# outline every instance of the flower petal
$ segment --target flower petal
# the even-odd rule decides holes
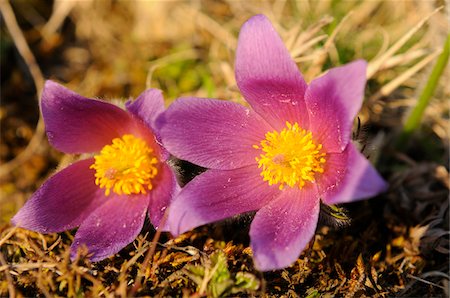
[[[180,98],[172,104],[163,115],[157,119],[163,143],[167,150],[177,157],[199,165],[203,167],[219,169],[232,169],[255,163],[255,157],[259,155],[258,150],[254,149],[252,146],[260,143],[265,137],[266,132],[273,130],[264,120],[251,110],[233,102],[219,100],[196,98]]]
[[[164,163],[165,164],[161,164],[159,179],[154,182],[155,187],[150,193],[150,198],[148,214],[151,221],[154,227],[158,228],[166,210],[172,200],[178,192],[179,192],[180,188],[177,182],[176,177],[173,171],[170,166]]]
[[[98,208],[82,223],[75,236],[74,242],[71,247],[71,259],[75,258],[78,248],[83,245],[86,245],[91,256],[91,261],[98,261],[108,257],[116,253],[136,238],[143,226],[147,209],[149,202],[149,196],[142,195],[120,196],[112,193],[104,204]]]
[[[156,89],[149,89],[140,94],[135,101],[130,100],[126,102],[126,107],[129,112],[138,117],[147,124],[147,126],[153,129],[155,128],[155,120],[165,109],[164,105],[164,101],[161,90]]]
[[[260,170],[255,165],[237,169],[224,171],[220,170],[210,170],[196,177],[184,187],[171,205],[168,220],[169,227],[172,234],[177,235],[201,225],[224,219],[239,214],[259,209],[266,204],[278,196],[280,192],[277,186],[270,186],[264,181],[260,175]]]
[[[306,104],[309,112],[310,128],[314,136],[324,147],[329,152],[342,152],[345,148],[350,139],[353,120],[361,108],[366,80],[366,69],[367,63],[361,59],[343,66],[331,69],[323,76],[312,81],[307,90],[305,96]]]
[[[159,115],[165,111],[163,95],[161,91],[157,89],[149,89],[145,91],[134,101],[130,100],[125,103],[127,110],[132,114],[139,119],[136,131],[139,134],[148,142],[157,153],[161,160],[165,161],[170,157],[170,153],[162,147],[159,132],[156,126],[156,120]],[[146,125],[138,125],[143,123]]]
[[[316,182],[319,193],[322,198],[326,193],[333,192],[341,186],[342,181],[347,174],[348,166],[348,161],[349,149],[352,144],[351,143],[347,145],[347,149],[340,153],[328,153],[325,157],[326,161],[324,167],[324,171],[322,175],[316,177]]]
[[[347,169],[341,183],[335,188],[325,192],[322,200],[327,204],[334,204],[351,202],[372,197],[386,190],[388,185],[364,156],[355,148],[353,144],[349,144],[346,150],[348,152]]]
[[[81,153],[98,151],[105,145],[110,143],[113,138],[119,137],[131,131],[131,127],[135,124],[130,115],[125,111],[109,103],[97,100],[85,98],[62,86],[52,81],[47,81],[43,90],[41,106],[43,116],[49,141],[56,149],[68,153]]]
[[[258,270],[265,271],[280,269],[291,265],[299,256],[301,252],[307,245],[313,236],[316,229],[320,207],[318,194],[315,187],[300,189],[287,189],[283,191],[281,196],[267,205],[257,212],[250,228],[250,234],[251,244],[255,266]]]
[[[305,106],[304,95],[307,86],[302,76],[281,39],[267,18],[262,15],[256,15],[249,20],[241,27],[236,54],[235,70],[237,83],[241,92],[252,108],[271,124],[277,130],[283,129],[286,121],[298,122],[301,127],[307,128],[308,122],[308,114]]]
[[[88,167],[95,162],[92,158],[79,161],[62,170],[51,177],[40,187],[11,220],[14,225],[42,233],[62,232],[79,226],[84,219],[104,202],[103,191],[98,188],[95,184],[94,171]]]

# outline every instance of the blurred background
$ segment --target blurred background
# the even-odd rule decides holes
[[[358,59],[366,59],[369,63],[365,103],[359,115],[361,128],[355,127],[355,139],[391,185],[391,190],[376,202],[358,203],[349,207],[349,214],[355,223],[364,222],[363,226],[347,231],[349,238],[342,239],[346,232],[325,225],[319,230],[313,253],[324,252],[326,263],[318,262],[336,276],[342,273],[333,260],[333,254],[340,255],[338,248],[348,247],[349,260],[342,260],[347,283],[321,288],[311,279],[288,280],[281,275],[254,275],[261,281],[266,280],[265,292],[272,294],[301,293],[305,296],[315,293],[342,293],[350,292],[353,286],[351,273],[358,254],[362,255],[368,271],[364,276],[372,275],[370,282],[360,282],[357,291],[367,295],[448,295],[448,215],[449,97],[450,91],[448,71],[444,72],[434,94],[423,115],[420,127],[400,145],[396,143],[405,119],[416,104],[448,35],[448,4],[443,1],[341,1],[335,0],[305,1],[115,1],[111,0],[47,1],[40,0],[18,1],[1,1],[1,68],[0,217],[1,269],[0,296],[10,292],[30,294],[42,293],[70,295],[69,285],[57,290],[36,285],[37,275],[30,269],[24,270],[29,276],[28,281],[21,280],[13,273],[7,274],[8,264],[38,262],[39,258],[24,247],[25,243],[44,236],[13,229],[8,221],[46,178],[78,157],[64,155],[48,146],[39,112],[39,96],[45,79],[54,80],[84,96],[122,102],[150,87],[162,89],[168,106],[177,96],[193,95],[242,102],[234,77],[234,58],[239,28],[251,16],[262,13],[270,18],[308,82],[330,68]],[[172,294],[195,293],[196,284],[188,280],[186,285],[171,286]],[[56,262],[71,242],[63,237],[50,261]],[[113,281],[100,280],[103,285],[109,283],[107,293],[118,293]],[[82,291],[97,293],[80,278]],[[157,295],[157,282],[153,281],[153,292],[147,288],[143,293]],[[319,275],[317,265],[303,265]],[[333,251],[323,238],[337,246]]]

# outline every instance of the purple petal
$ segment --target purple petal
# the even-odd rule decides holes
[[[279,198],[265,206],[257,212],[250,229],[251,246],[253,251],[253,256],[256,268],[261,271],[266,271],[280,269],[291,265],[299,256],[302,251],[313,237],[317,224],[320,207],[318,194],[314,186],[307,189],[286,189]]]
[[[177,235],[201,225],[224,219],[239,214],[256,210],[260,208],[278,196],[280,192],[277,186],[270,186],[264,181],[260,175],[260,169],[255,165],[237,169],[224,171],[220,170],[210,170],[198,176],[185,186],[171,205],[168,220],[169,227],[172,234]]]
[[[94,182],[94,171],[88,167],[95,162],[92,158],[85,160],[79,161],[62,170],[51,177],[41,186],[11,220],[14,225],[42,233],[62,232],[79,226],[84,219],[104,202],[103,192]]]
[[[47,81],[43,90],[41,106],[43,116],[49,141],[54,147],[61,151],[68,153],[82,153],[99,151],[105,145],[110,143],[113,138],[119,137],[133,130],[135,124],[130,115],[125,111],[109,103],[97,100],[85,98],[62,86],[52,81]]]
[[[141,94],[136,100],[132,101],[130,100],[126,102],[126,107],[128,111],[139,118],[147,124],[147,126],[153,129],[155,128],[155,119],[165,110],[164,104],[164,100],[161,91],[157,89],[148,89]]]
[[[143,131],[152,132],[151,136],[144,137],[158,153],[158,154],[163,161],[169,158],[170,154],[161,145],[159,133],[156,127],[156,118],[165,110],[163,97],[161,91],[157,89],[149,89],[145,91],[134,101],[130,100],[126,102],[126,109],[140,120],[136,121],[144,123],[146,128],[140,127],[136,130],[142,133]]]
[[[306,104],[309,111],[310,125],[310,129],[315,137],[324,147],[329,152],[343,152],[350,139],[351,131],[354,119],[360,109],[364,95],[364,91],[366,80],[366,61],[359,60],[340,67],[334,68],[320,78],[313,80],[306,91],[305,98]]]
[[[259,114],[278,130],[284,128],[286,121],[298,122],[301,127],[308,128],[308,116],[304,100],[304,94],[307,86],[302,76],[281,39],[267,18],[261,14],[253,17],[245,23],[240,31],[236,55],[235,71],[237,83],[243,95],[255,111]]]
[[[79,246],[86,245],[91,256],[91,261],[98,261],[103,259],[116,253],[134,240],[142,229],[149,201],[149,196],[139,195],[126,196],[126,195],[119,196],[112,193],[104,204],[98,208],[82,223],[75,236],[74,242],[71,247],[71,259],[75,258]]]
[[[173,171],[170,166],[164,163],[165,164],[161,164],[160,173],[154,183],[155,187],[150,193],[149,211],[149,217],[154,227],[158,228],[166,210],[175,195],[179,192],[180,188],[177,182],[176,177]]]
[[[325,157],[326,161],[324,165],[324,170],[323,174],[317,174],[316,178],[316,182],[320,195],[323,196],[328,192],[332,192],[339,188],[347,172],[348,168],[348,154],[349,150],[347,149],[341,153],[328,153]],[[346,147],[349,148],[351,143]]]
[[[386,190],[388,185],[364,156],[355,148],[353,144],[349,144],[347,151],[348,151],[347,170],[339,186],[325,193],[322,199],[326,204],[334,204],[351,202],[371,197],[376,195]]]
[[[232,169],[256,163],[255,158],[260,154],[258,150],[253,148],[253,145],[259,145],[261,140],[265,139],[265,133],[274,130],[264,120],[251,110],[233,102],[209,99],[193,98],[180,98],[172,104],[158,120],[162,141],[167,150],[177,157],[208,168],[223,169]]]

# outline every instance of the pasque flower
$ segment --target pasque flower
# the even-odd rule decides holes
[[[350,139],[353,120],[361,107],[366,79],[366,62],[359,60],[341,67],[331,69],[324,75],[307,84],[276,32],[266,17],[257,14],[244,24],[239,35],[235,66],[237,85],[250,107],[227,101],[196,98],[180,98],[157,120],[164,145],[175,156],[209,169],[186,185],[171,205],[168,220],[170,231],[176,235],[198,226],[250,211],[257,211],[250,228],[250,239],[256,268],[263,271],[286,267],[295,261],[313,236],[317,224],[321,201],[326,204],[346,203],[373,196],[386,189],[386,183],[360,152],[355,148]]]
[[[43,90],[41,108],[49,141],[55,148],[63,152],[72,154],[93,153],[93,156],[76,162],[50,177],[33,195],[12,219],[14,225],[42,233],[59,232],[79,227],[71,248],[71,258],[75,256],[78,248],[82,245],[86,245],[93,261],[101,260],[115,253],[134,240],[142,228],[147,213],[153,225],[158,226],[168,205],[178,188],[175,176],[171,169],[165,162],[168,154],[158,141],[158,132],[155,128],[155,118],[164,111],[164,104],[161,92],[155,89],[150,89],[144,92],[135,100],[126,102],[126,111],[112,104],[103,101],[85,98],[51,81],[47,81]]]

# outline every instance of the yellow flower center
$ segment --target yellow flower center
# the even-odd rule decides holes
[[[133,194],[146,194],[147,190],[153,189],[152,180],[158,173],[157,165],[158,161],[153,152],[152,148],[149,147],[145,141],[132,135],[127,134],[112,140],[112,144],[104,146],[100,152],[94,158],[96,162],[89,167],[95,170],[95,184],[101,188],[105,188],[105,195],[108,196],[112,191],[120,195],[124,194],[128,195]]]
[[[287,185],[291,187],[297,186],[299,189],[303,188],[306,182],[315,182],[315,173],[324,173],[325,158],[326,154],[322,151],[322,144],[316,144],[313,139],[311,132],[300,128],[297,122],[293,124],[286,122],[286,127],[280,132],[274,131],[265,133],[265,139],[260,142],[260,145],[252,145],[256,149],[260,149],[263,153],[256,159],[259,168],[262,168],[261,175],[264,181],[267,181],[269,185],[273,185],[278,184],[281,191]]]

